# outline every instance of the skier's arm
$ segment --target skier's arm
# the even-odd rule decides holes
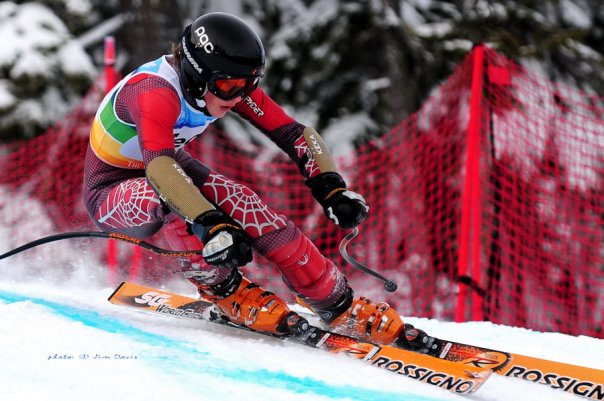
[[[161,78],[154,76],[141,74],[134,77],[126,84],[119,95],[124,102],[136,126],[137,132],[145,166],[145,173],[148,182],[162,200],[169,208],[187,221],[192,222],[200,215],[215,208],[201,193],[174,158],[175,154],[173,128],[180,112],[180,100],[178,94],[168,82]]]
[[[327,146],[321,137],[313,128],[305,126],[295,120],[284,111],[282,107],[266,94],[261,88],[257,88],[251,95],[245,98],[232,109],[260,130],[289,156],[297,165],[302,175],[307,179],[328,172],[337,173],[337,168]]]
[[[124,87],[125,91],[131,91],[129,98],[128,107],[136,126],[145,165],[145,172],[149,185],[153,188],[160,198],[171,210],[190,223],[193,233],[199,237],[204,244],[203,255],[207,263],[221,267],[242,266],[252,260],[252,252],[242,228],[234,223],[230,218],[215,208],[213,204],[207,200],[176,160],[175,154],[173,128],[180,113],[180,98],[174,89],[165,81],[160,78],[143,76],[137,80],[151,79],[143,84],[137,92],[135,80]]]
[[[325,142],[313,128],[302,125],[291,117],[259,87],[252,94],[238,103],[234,109],[237,113],[249,121],[286,152],[297,165],[301,173],[306,179],[306,185],[310,187],[314,198],[320,203],[328,217],[343,228],[353,228],[365,220],[369,209],[362,196],[347,189],[346,183],[338,171],[332,156]]]

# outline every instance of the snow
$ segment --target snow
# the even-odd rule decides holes
[[[74,40],[65,44],[58,52],[58,63],[61,69],[68,74],[73,75],[84,73],[91,76],[95,75],[97,71],[79,42]],[[82,61],[78,64],[73,63],[72,60],[80,60]]]
[[[410,2],[404,2],[401,4],[402,10],[401,15],[406,25],[412,27],[416,27],[424,23],[425,23],[425,19]]]
[[[10,71],[10,77],[14,80],[26,75],[30,76],[43,77],[46,79],[50,79],[54,72],[48,68],[49,64],[49,61],[47,57],[41,53],[33,52],[25,52],[18,56]]]
[[[562,12],[562,19],[570,25],[579,28],[587,29],[591,28],[592,24],[592,20],[593,16],[586,14],[587,6],[581,1],[561,0]]]
[[[0,79],[0,111],[5,110],[15,105],[17,99],[11,92],[9,88],[11,84],[9,80]]]
[[[66,0],[65,5],[68,11],[73,14],[77,15],[84,16],[93,12],[93,7],[89,0]]]
[[[74,40],[84,48],[94,45],[103,41],[105,37],[112,34],[116,31],[126,22],[127,18],[125,14],[118,14],[96,25],[88,31],[78,37]]]
[[[37,53],[39,58],[43,56],[40,50],[46,50],[58,47],[71,36],[61,20],[43,5],[34,3],[27,3],[19,6],[12,2],[3,2],[0,8],[0,35],[3,39],[3,44],[0,48],[0,66],[7,68],[23,57]],[[33,73],[39,73],[39,62],[32,65]],[[52,60],[46,56],[45,67],[52,65]],[[72,59],[73,64],[77,63],[79,59]],[[11,71],[11,76],[17,74]]]
[[[442,37],[450,33],[453,28],[453,24],[449,22],[437,22],[433,23],[429,23],[416,26],[415,30],[418,35],[428,37],[435,36]]]
[[[36,256],[39,250],[28,251],[18,259],[12,258],[0,261],[3,274],[0,281],[0,329],[3,339],[0,349],[0,387],[6,400],[83,400],[91,401],[147,399],[271,401],[276,400],[300,401],[389,400],[425,401],[470,399],[483,401],[534,400],[568,400],[574,396],[544,386],[495,375],[474,395],[464,397],[381,370],[341,355],[334,355],[251,333],[242,332],[210,323],[149,314],[108,304],[107,299],[115,287],[108,282],[106,269],[75,250],[72,243],[46,245],[61,254],[42,264]],[[440,337],[602,369],[604,358],[604,340],[553,333],[541,333],[483,322],[458,324],[426,319],[406,318],[410,322]],[[195,295],[186,280],[178,278],[165,284],[165,289],[187,295]]]
[[[365,129],[369,129],[375,127],[375,123],[368,115],[361,113],[345,116],[333,120],[329,127],[323,130],[321,134],[331,151],[331,154],[335,157],[341,157],[353,154],[354,150],[353,140],[358,132],[359,127]]]

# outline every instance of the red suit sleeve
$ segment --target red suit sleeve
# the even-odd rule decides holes
[[[303,136],[304,126],[286,113],[284,109],[265,93],[261,88],[257,88],[251,95],[242,99],[232,110],[236,112],[251,123],[262,132],[287,153],[290,158],[294,161],[303,175],[307,178],[313,175],[318,170],[308,169],[309,161],[309,152],[305,152],[306,146]]]
[[[174,154],[174,138],[173,129],[180,112],[180,99],[175,89],[164,79],[151,75],[142,74],[134,77],[124,86],[120,95],[136,126],[139,139],[145,160],[145,164],[157,154]]]
[[[271,133],[282,127],[295,122],[295,120],[286,113],[280,105],[279,105],[260,88],[258,88],[249,96],[244,98],[235,106],[233,110],[245,118],[262,131],[270,136]]]

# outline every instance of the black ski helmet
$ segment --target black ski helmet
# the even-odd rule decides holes
[[[208,90],[222,98],[241,96],[247,95],[257,87],[260,78],[264,76],[265,54],[263,45],[257,34],[241,19],[230,14],[218,12],[212,12],[198,18],[190,25],[185,28],[182,39],[181,66],[181,72],[184,89],[195,98],[201,98]],[[218,80],[232,79],[233,78],[242,78],[247,80],[245,89],[238,94],[232,93],[226,96],[221,96],[217,93],[214,83]]]

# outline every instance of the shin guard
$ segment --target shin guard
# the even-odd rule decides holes
[[[200,284],[209,285],[219,283],[225,280],[231,274],[233,269],[225,268],[218,268],[207,264],[201,255],[192,255],[181,259],[182,271],[185,277],[195,285]],[[198,237],[189,233],[185,221],[179,218],[174,218],[165,224],[162,229],[162,233],[166,242],[171,250],[196,250],[203,249],[203,244]]]
[[[336,300],[340,298],[346,286],[346,281],[334,264],[322,255],[313,243],[294,226],[291,224],[285,229],[294,230],[289,236],[291,240],[268,252],[264,256],[279,267],[283,276],[284,280],[295,293],[303,297],[308,304],[314,307],[326,304],[330,305]]]

